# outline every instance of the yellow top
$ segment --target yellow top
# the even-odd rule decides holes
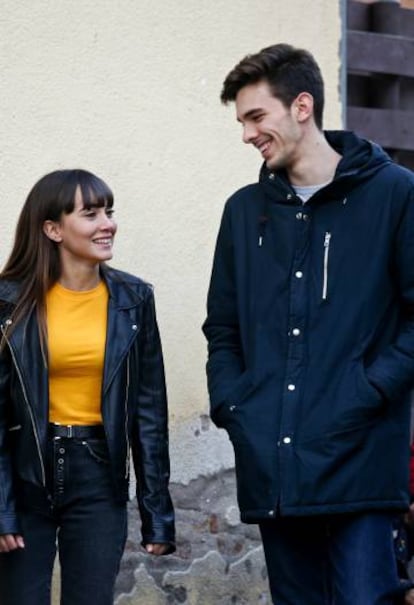
[[[86,291],[68,290],[57,283],[48,292],[46,301],[47,309],[49,386],[49,420],[56,423],[74,425],[89,425],[102,423],[101,406],[101,395],[107,323],[108,292],[105,283],[101,282],[96,288]]]

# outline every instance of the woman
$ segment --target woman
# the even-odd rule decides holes
[[[114,584],[126,538],[130,450],[133,458],[137,484],[137,496],[142,522],[142,544],[150,554],[161,555],[174,551],[174,514],[168,490],[169,468],[166,394],[162,355],[151,287],[138,278],[108,267],[116,229],[111,191],[101,179],[84,170],[62,170],[46,175],[32,188],[20,215],[12,252],[0,276],[0,320],[2,335],[0,353],[0,595],[1,605],[49,605],[50,584],[57,543],[61,567],[62,605],[112,605]]]

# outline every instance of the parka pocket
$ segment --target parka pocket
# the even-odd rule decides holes
[[[250,393],[253,389],[253,384],[252,384],[250,371],[245,371],[236,379],[226,395],[223,401],[217,405],[213,406],[211,410],[211,415],[214,422],[221,427],[226,428],[226,422],[225,420],[228,414],[232,415],[236,408]]]
[[[225,403],[232,405],[236,405],[244,400],[250,393],[253,387],[250,371],[247,370],[240,375],[236,380],[235,384],[227,395],[225,399]]]
[[[384,413],[385,403],[380,393],[369,381],[366,375],[363,362],[361,360],[352,364],[347,375],[347,379],[344,384],[341,391],[338,402],[339,404],[337,422],[333,422],[332,430],[339,432],[356,429],[377,421]]]
[[[362,401],[367,403],[371,402],[374,404],[380,404],[384,402],[382,395],[368,379],[366,373],[365,367],[362,362],[358,365],[357,372],[357,389]]]

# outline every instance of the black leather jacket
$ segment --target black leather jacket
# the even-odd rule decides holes
[[[105,267],[102,272],[109,291],[108,318],[102,394],[102,415],[110,457],[110,465],[115,496],[120,502],[128,499],[130,452],[132,453],[137,483],[137,496],[142,522],[143,543],[169,543],[174,551],[174,514],[169,492],[168,415],[162,353],[155,312],[152,288],[137,277]],[[19,524],[15,509],[13,481],[21,479],[46,489],[45,465],[48,419],[48,373],[42,358],[36,315],[34,310],[10,332],[11,316],[19,291],[19,284],[2,280],[0,284],[0,323],[4,344],[0,356],[0,534],[19,533]]]

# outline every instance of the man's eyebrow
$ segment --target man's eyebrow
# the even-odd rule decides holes
[[[263,109],[259,107],[258,108],[254,108],[246,112],[246,113],[239,117],[238,115],[237,120],[237,121],[242,122],[243,119],[247,119],[253,117],[257,114],[263,112]]]

